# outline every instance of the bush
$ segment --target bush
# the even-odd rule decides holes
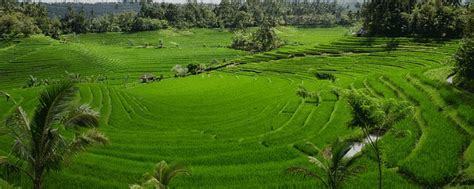
[[[0,16],[0,40],[10,40],[16,38],[27,37],[32,34],[40,33],[40,29],[36,26],[34,19],[21,13],[17,12],[12,14],[7,14]]]
[[[210,62],[213,64],[219,64],[219,61],[216,59],[214,59]]]
[[[391,36],[408,36],[412,35],[417,37],[430,38],[439,38],[443,37],[452,38],[457,38],[462,36],[465,25],[464,17],[465,13],[464,8],[437,0],[428,0],[419,2],[415,1],[406,2],[402,3],[398,0],[388,0],[384,1],[370,1],[364,5],[363,14],[365,16],[364,23],[364,30],[368,32],[370,35]]]
[[[187,66],[188,72],[194,75],[197,74],[204,72],[206,69],[206,65],[202,64],[188,64]]]
[[[239,31],[234,34],[232,45],[231,43],[231,48],[248,51],[255,52],[263,52],[278,48],[286,44],[281,40],[277,36],[273,28],[269,26],[264,24],[263,26],[259,28],[256,32],[252,33],[245,31]]]
[[[151,31],[155,30],[168,28],[168,23],[166,20],[152,19],[150,18],[136,17],[132,25],[132,30],[130,31]]]
[[[321,73],[319,72],[315,74],[316,78],[320,79],[321,80],[329,80],[333,82],[335,82],[336,78],[333,74],[329,73]]]
[[[43,85],[48,85],[50,84],[50,80],[48,79],[40,79],[35,77],[31,75],[30,75],[26,81],[25,85],[22,87],[25,88],[35,87]],[[57,81],[53,81],[51,82],[55,82]]]
[[[464,27],[464,23],[461,16],[463,13],[460,9],[455,7],[438,5],[433,1],[427,1],[422,4],[414,9],[409,19],[412,31],[416,36],[421,37],[433,37],[437,38],[442,37],[459,37],[462,35]]]
[[[243,31],[238,31],[234,33],[233,40],[232,45],[231,43],[231,48],[248,51],[252,51],[254,49],[254,45],[253,36],[252,34],[242,30]]]
[[[53,19],[45,21],[47,22],[47,23],[40,25],[40,28],[45,35],[49,36],[54,39],[60,39],[62,33],[61,24],[61,23],[59,19]]]
[[[175,73],[175,77],[183,77],[187,76],[188,72],[188,68],[186,67],[184,67],[178,64],[179,65],[175,65],[172,69],[171,71]]]
[[[111,24],[105,17],[98,17],[100,18],[95,18],[91,20],[91,24],[90,29],[91,32],[99,33],[103,33],[108,31]]]
[[[456,65],[455,70],[458,76],[456,79],[456,83],[461,86],[468,89],[473,90],[474,90],[474,38],[470,37],[466,37],[463,41],[460,47],[454,56],[454,58],[456,61]]]

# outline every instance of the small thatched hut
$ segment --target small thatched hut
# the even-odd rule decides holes
[[[145,74],[139,78],[142,80],[142,83],[146,83],[151,82],[157,79],[157,77],[155,75],[151,74]]]

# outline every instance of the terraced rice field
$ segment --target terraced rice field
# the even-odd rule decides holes
[[[449,75],[449,59],[458,46],[456,41],[419,43],[407,38],[386,39],[382,38],[369,39],[346,36],[344,28],[310,29],[280,28],[282,37],[302,45],[290,45],[267,53],[251,54],[226,48],[231,40],[231,33],[211,30],[167,31],[127,34],[89,34],[81,36],[71,36],[67,44],[37,36],[0,50],[0,87],[11,93],[15,100],[30,111],[36,102],[35,97],[41,87],[20,89],[29,74],[44,78],[59,78],[66,70],[88,76],[101,74],[108,77],[108,81],[80,83],[79,101],[90,104],[101,112],[101,129],[111,139],[111,145],[95,147],[77,157],[60,172],[51,172],[44,185],[48,188],[124,188],[139,181],[144,173],[151,170],[156,162],[163,160],[184,162],[192,167],[192,177],[179,177],[172,184],[172,188],[318,188],[323,186],[315,180],[285,173],[286,168],[293,165],[310,165],[301,151],[307,149],[306,142],[311,142],[321,148],[338,137],[360,141],[363,136],[360,130],[347,128],[352,116],[348,104],[332,92],[334,88],[367,88],[374,96],[407,100],[416,106],[416,113],[398,124],[381,139],[384,159],[384,186],[388,188],[417,188],[446,186],[460,173],[467,174],[465,183],[471,183],[474,175],[474,148],[471,143],[474,132],[474,96],[451,86],[433,73]],[[363,171],[345,182],[345,187],[372,188],[377,184],[376,161],[371,151],[365,150],[356,164],[363,166]],[[170,68],[176,64],[193,63],[208,63],[215,70],[184,78],[171,78]],[[295,94],[299,84],[318,93],[319,103],[304,101]],[[167,79],[150,84],[140,84],[137,79],[142,73],[164,73]],[[337,81],[319,80],[313,75],[317,72],[333,73]],[[1,101],[0,114],[4,117],[10,112],[14,103]],[[0,140],[0,153],[7,153],[11,141],[4,135]],[[166,49],[142,48],[143,43],[156,44],[161,38],[165,43]],[[122,83],[127,74],[132,79],[126,86]],[[17,180],[18,185],[28,186],[28,180]],[[399,44],[394,48],[388,48],[393,42]],[[218,59],[219,63],[211,65],[212,59]]]

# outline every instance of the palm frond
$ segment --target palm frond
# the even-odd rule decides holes
[[[190,176],[191,172],[187,166],[181,163],[178,163],[174,162],[170,164],[163,160],[156,164],[155,167],[153,174],[151,174],[151,178],[153,178],[157,180],[162,186],[166,186],[176,177],[180,175],[185,175]]]
[[[26,113],[21,107],[17,107],[14,113],[6,119],[6,125],[10,132],[9,133],[13,136],[14,141],[12,149],[12,153],[16,155],[19,158],[25,160],[31,160],[32,158],[31,151],[32,153],[32,137],[31,133],[30,122]]]
[[[15,110],[6,120],[6,126],[14,131],[14,132],[15,137],[18,133],[25,133],[23,134],[29,133],[30,127],[30,121],[26,112],[20,106],[15,109]]]
[[[318,159],[316,157],[308,156],[309,162],[324,170],[326,170],[329,168],[325,165]]]
[[[321,151],[321,149],[317,147],[314,143],[308,142],[305,143],[310,146],[314,149],[319,152]],[[308,155],[310,154],[305,154]]]
[[[309,169],[308,169],[304,167],[289,167],[288,169],[287,167],[287,172],[293,174],[300,174],[304,176],[314,178],[321,181],[325,186],[328,186],[327,182],[321,177],[314,172]]]
[[[141,184],[134,184],[129,186],[129,189],[164,189],[167,187],[159,182],[156,178],[152,177],[151,177],[147,180],[146,180]]]
[[[169,169],[169,166],[166,161],[163,160],[161,161],[155,165],[155,167],[153,177],[160,181],[162,183],[166,184],[166,182],[165,180],[167,176],[166,175]]]
[[[132,184],[134,185],[130,185],[129,188],[130,189],[144,189],[146,188],[138,184]]]
[[[317,174],[310,170],[304,167],[289,167],[287,170],[288,173],[297,174],[302,174],[302,175],[315,178],[320,177]]]
[[[97,127],[99,124],[99,113],[91,108],[89,105],[84,104],[75,108],[71,111],[64,117],[63,122],[64,126],[68,128],[69,127],[73,128],[80,127]]]
[[[355,176],[358,174],[363,172],[367,170],[366,169],[364,166],[350,166],[347,170],[346,172],[346,176],[350,177]]]
[[[0,168],[2,168],[5,174],[5,176],[16,176],[21,173],[25,173],[27,176],[31,177],[32,175],[22,169],[21,170],[22,165],[22,161],[14,158],[15,157],[9,156],[0,156]]]
[[[70,103],[74,98],[77,90],[73,87],[73,83],[69,82],[65,82],[59,84],[50,86],[40,93],[39,101],[39,105],[36,109],[33,120],[36,126],[33,133],[35,137],[36,137],[44,132],[45,127],[49,127],[62,121],[65,114],[68,114],[68,110]]]
[[[338,138],[337,140],[332,143],[331,147],[332,151],[332,161],[334,162],[338,162],[342,161],[345,157],[346,153],[350,151],[351,147],[351,146],[350,142],[346,141],[342,141],[342,140]]]
[[[168,183],[174,178],[177,176],[182,175],[191,176],[191,172],[189,168],[184,164],[180,163],[173,163],[169,166],[169,170],[167,176],[167,183]]]
[[[95,144],[100,144],[105,145],[109,143],[109,139],[102,133],[100,132],[96,129],[89,129],[84,133],[78,136],[73,140],[69,146],[69,148],[72,153],[76,153],[84,150],[88,147]]]
[[[11,97],[12,96],[8,93],[3,91],[0,91],[0,96],[5,96],[6,98],[7,103]]]
[[[145,188],[146,188],[150,187],[148,188],[163,189],[167,187],[160,182],[160,181],[155,178],[151,177],[153,178],[151,178],[145,182],[144,181],[143,186],[145,186]]]
[[[62,161],[66,159],[66,155],[68,154],[68,144],[66,139],[60,134],[58,129],[53,129],[49,128],[44,136],[44,142],[42,148],[43,150],[41,155],[42,157],[43,164],[47,165],[46,170],[60,170]]]
[[[343,159],[345,167],[349,167],[353,165],[354,165],[354,164],[359,157],[363,156],[361,155],[363,154],[359,153],[351,157],[344,157],[344,161]]]

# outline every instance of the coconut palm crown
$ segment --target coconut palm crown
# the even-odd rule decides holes
[[[33,183],[33,188],[37,189],[42,188],[44,178],[47,172],[51,170],[59,170],[63,162],[72,156],[84,150],[88,146],[94,144],[108,144],[108,139],[104,135],[95,129],[99,124],[99,113],[93,110],[89,105],[73,103],[77,93],[77,89],[71,81],[49,86],[39,94],[39,102],[34,111],[31,117],[19,106],[6,121],[6,125],[13,140],[11,152],[8,156],[0,157],[0,165],[5,169],[8,174],[21,173],[29,177]],[[68,138],[62,135],[66,130],[70,131],[74,136]],[[86,130],[80,128],[87,128]]]
[[[169,164],[165,161],[160,161],[162,162],[157,163],[152,173],[147,173],[144,175],[145,181],[141,185],[135,184],[130,186],[130,189],[167,189],[171,181],[176,177],[182,175],[190,176],[191,172],[189,168],[185,165],[180,163],[172,162],[174,163]]]
[[[312,144],[311,144],[319,153],[321,157],[308,155],[309,162],[314,165],[318,169],[323,172],[322,174],[313,170],[309,168],[303,167],[291,167],[286,170],[290,173],[301,174],[315,179],[321,181],[325,188],[336,189],[341,187],[342,183],[347,177],[355,175],[360,170],[361,166],[353,166],[356,159],[360,156],[345,156],[351,147],[350,142],[344,141],[338,139],[330,145],[321,150]]]

